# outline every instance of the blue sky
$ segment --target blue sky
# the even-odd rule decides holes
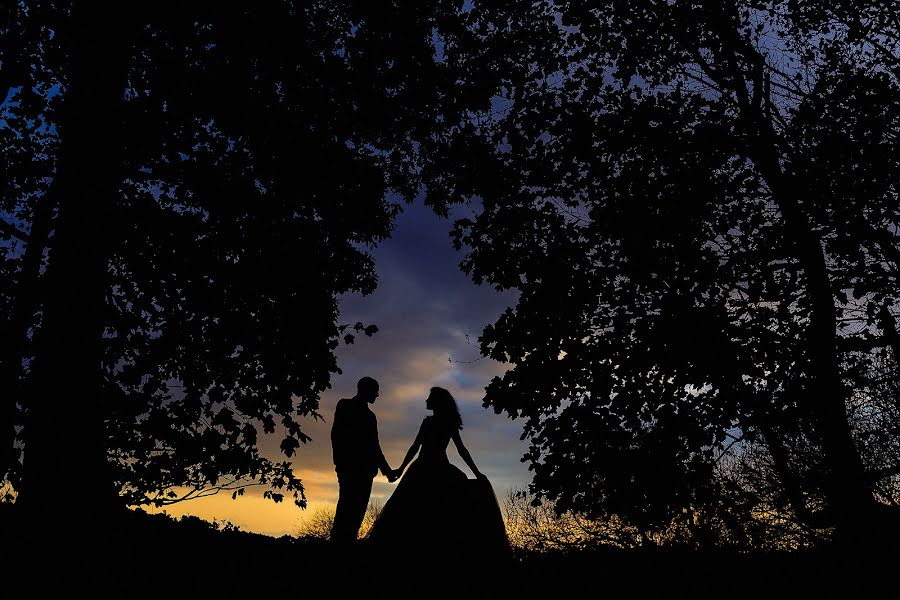
[[[430,414],[423,406],[430,386],[447,387],[458,401],[464,421],[462,437],[479,468],[487,475],[501,499],[509,488],[526,486],[530,479],[526,464],[519,462],[528,445],[520,439],[522,423],[482,407],[484,388],[493,376],[503,373],[507,366],[479,356],[477,339],[482,329],[517,299],[514,292],[499,293],[489,286],[477,286],[457,268],[463,254],[453,249],[449,236],[453,219],[440,219],[420,202],[403,207],[392,236],[373,251],[379,281],[377,290],[368,296],[346,295],[341,300],[342,322],[376,323],[380,331],[372,337],[359,336],[355,344],[338,348],[338,363],[343,372],[333,378],[333,387],[322,396],[320,411],[327,422],[308,422],[305,431],[314,439],[294,456],[295,471],[304,481],[310,508],[304,513],[287,501],[277,506],[262,499],[260,489],[232,502],[229,493],[170,506],[166,511],[173,515],[194,514],[206,518],[226,519],[247,530],[276,535],[291,533],[318,508],[332,506],[337,498],[337,481],[333,470],[329,433],[335,404],[340,398],[354,396],[357,379],[366,374],[379,380],[381,394],[373,408],[378,418],[381,445],[391,466],[399,466],[424,417]],[[373,500],[385,501],[395,487],[379,474],[373,489]],[[451,444],[448,453],[452,462],[469,472]],[[273,440],[266,453],[277,458],[277,440]],[[462,206],[456,214],[470,210]]]

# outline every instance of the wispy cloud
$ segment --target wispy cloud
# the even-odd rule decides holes
[[[520,439],[521,425],[482,407],[484,388],[493,376],[501,374],[507,366],[479,356],[476,339],[485,325],[494,321],[516,296],[475,285],[457,268],[462,256],[452,248],[448,235],[451,222],[437,219],[424,205],[409,206],[399,217],[394,235],[374,251],[380,286],[371,296],[347,295],[341,302],[342,322],[376,323],[380,331],[372,338],[360,337],[355,344],[339,348],[338,359],[343,374],[334,378],[333,388],[323,395],[320,411],[327,422],[308,422],[306,431],[314,440],[300,449],[294,460],[295,470],[304,482],[311,506],[334,504],[337,498],[337,483],[331,456],[330,423],[337,400],[354,395],[357,380],[366,374],[379,380],[381,395],[373,408],[377,416],[382,447],[391,466],[399,465],[422,420],[428,413],[423,405],[430,386],[445,386],[457,398],[465,424],[462,436],[480,469],[489,477],[500,495],[509,487],[527,485],[529,472],[519,461],[527,446]],[[254,495],[230,504],[230,495],[222,500],[205,499],[185,508],[194,514],[226,518],[253,531],[289,533],[295,529],[299,513],[288,502],[278,508]],[[373,499],[385,500],[395,487],[379,475],[373,487]],[[264,451],[276,459],[279,438],[264,441]],[[450,460],[466,470],[451,445]]]

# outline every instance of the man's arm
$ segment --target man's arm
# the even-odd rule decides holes
[[[380,446],[377,425],[377,419],[373,414],[372,419],[373,427],[372,425],[374,435],[373,442],[374,446],[373,451],[377,459],[378,467],[385,476],[390,478],[393,471],[387,462]]]
[[[332,427],[330,434],[332,446],[333,460],[336,467],[343,464],[346,451],[345,417],[344,419],[345,405],[342,398],[337,404],[335,409]]]

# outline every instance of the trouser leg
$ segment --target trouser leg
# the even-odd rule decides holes
[[[372,477],[346,476],[339,475],[339,499],[337,504],[331,539],[336,542],[345,543],[351,542],[356,539],[360,527],[364,518],[372,488],[373,481]]]

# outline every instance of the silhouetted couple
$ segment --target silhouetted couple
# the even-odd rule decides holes
[[[355,540],[367,508],[373,480],[379,469],[392,482],[403,477],[367,536],[368,540],[379,547],[398,552],[446,551],[453,552],[464,549],[486,555],[502,556],[509,548],[498,503],[488,480],[478,469],[460,436],[462,420],[454,398],[444,388],[432,387],[424,407],[434,413],[423,420],[418,433],[399,468],[391,469],[382,453],[378,438],[376,417],[369,407],[379,395],[379,384],[369,376],[358,381],[357,396],[338,401],[331,434],[334,460],[339,483],[339,498],[331,538],[337,543],[348,543]],[[452,438],[460,456],[477,478],[472,481],[447,458],[447,448]]]

